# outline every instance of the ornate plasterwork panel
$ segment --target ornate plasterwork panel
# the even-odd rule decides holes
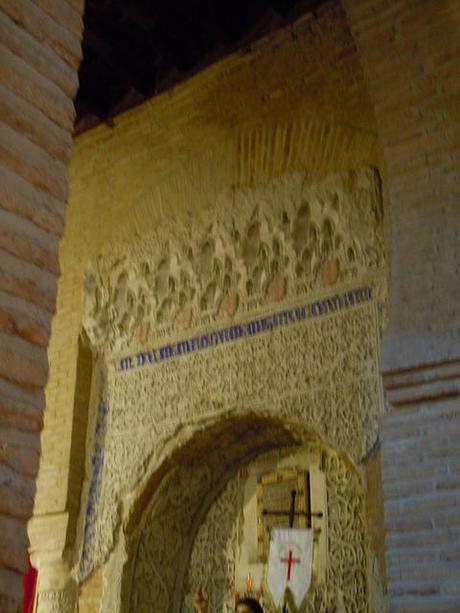
[[[121,373],[112,368],[108,375],[108,389],[111,417],[105,444],[104,465],[98,518],[92,548],[93,564],[101,563],[110,551],[123,497],[136,488],[145,476],[159,465],[165,448],[184,425],[197,430],[237,411],[281,418],[291,424],[311,428],[336,447],[345,450],[357,463],[365,456],[377,438],[378,420],[381,409],[381,389],[378,368],[378,335],[375,304],[371,302],[341,313],[315,320],[310,320],[241,342],[156,365],[150,368]]]
[[[231,190],[222,194],[211,210],[194,211],[185,219],[165,221],[157,232],[126,244],[109,245],[88,271],[85,286],[85,328],[94,346],[117,351],[124,350],[130,343],[151,340],[158,334],[168,335],[176,329],[224,318],[274,300],[294,297],[335,282],[350,282],[362,273],[383,268],[382,209],[379,177],[375,170],[367,168],[331,178],[318,185],[308,185],[301,174],[270,181],[263,188]]]
[[[125,581],[122,611],[136,611],[142,613],[157,611],[179,611],[182,600],[184,580],[186,576],[194,537],[216,495],[224,488],[235,468],[225,469],[233,454],[231,449],[221,452],[217,450],[205,458],[199,458],[194,462],[185,463],[171,470],[162,482],[144,515],[141,525],[132,540],[131,549],[130,577]],[[226,493],[233,498],[233,509],[237,508],[237,503],[241,495],[231,480]],[[213,514],[228,517],[228,511],[218,505],[213,508]],[[233,531],[226,546],[230,550],[234,551],[236,536]],[[214,552],[220,545],[215,540],[211,548]],[[225,537],[221,537],[219,543],[224,546]],[[207,537],[213,539],[214,535],[208,533]],[[229,555],[234,560],[234,554]]]
[[[110,406],[110,419],[106,428],[102,474],[97,484],[97,515],[92,525],[92,542],[83,544],[88,569],[104,563],[113,548],[118,528],[136,491],[150,474],[156,471],[182,431],[192,434],[230,415],[247,413],[278,418],[294,427],[310,429],[358,463],[375,443],[382,404],[379,370],[379,342],[380,308],[384,294],[380,188],[377,174],[370,168],[331,178],[320,185],[306,186],[301,175],[275,181],[258,190],[240,190],[223,195],[212,211],[198,212],[188,219],[164,224],[157,233],[126,244],[111,245],[87,274],[84,327],[104,358],[108,368],[104,401]],[[365,283],[372,287],[372,299],[352,307],[239,341],[131,371],[119,372],[116,358],[158,342],[206,331],[219,323],[243,321],[249,314],[266,315],[303,301],[359,286]]]
[[[137,544],[131,586],[128,611],[149,612],[154,610],[163,611],[174,611],[174,598],[177,579],[185,565],[191,547],[187,542],[193,527],[194,513],[190,512],[195,508],[196,500],[204,499],[212,486],[212,475],[209,467],[205,462],[191,469],[176,470],[164,481],[155,499],[155,503]]]
[[[243,491],[238,477],[232,477],[225,489],[212,506],[197,533],[188,566],[188,570],[184,588],[184,595],[181,612],[186,613],[195,613],[193,602],[193,596],[198,586],[206,581],[205,587],[209,603],[209,611],[222,611],[233,613],[234,609],[234,602],[232,598],[232,592],[235,588],[235,563],[239,539],[239,523],[242,517]]]
[[[335,453],[329,451],[322,454],[327,481],[329,555],[327,563],[327,578],[322,586],[313,585],[300,613],[332,613],[338,611],[362,613],[369,610],[368,567],[369,543],[366,530],[364,491],[358,475]],[[198,532],[194,542],[184,589],[182,609],[183,613],[193,613],[192,595],[198,584],[202,584],[209,600],[210,610],[215,613],[230,613],[235,611],[230,592],[235,588],[235,562],[239,547],[244,546],[238,539],[238,528],[243,516],[242,510],[243,500],[238,477],[234,477],[210,509]],[[264,597],[264,610],[268,613],[276,613],[269,597]]]
[[[336,454],[326,454],[324,459],[328,493],[329,549],[328,582],[334,586],[335,600],[342,605],[344,611],[360,613],[368,610],[369,604],[367,568],[367,558],[369,545],[366,532],[366,524],[364,492],[356,473],[349,468]],[[328,611],[328,607],[315,605],[305,610],[320,613]]]

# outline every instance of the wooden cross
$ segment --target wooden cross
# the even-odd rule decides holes
[[[268,515],[289,516],[289,527],[292,528],[294,523],[295,516],[306,516],[309,520],[310,525],[311,523],[311,517],[324,517],[322,512],[301,511],[299,512],[295,511],[295,506],[297,491],[292,489],[291,494],[291,498],[290,509],[288,512],[279,510],[273,511],[269,511],[266,509],[262,510],[262,515]]]

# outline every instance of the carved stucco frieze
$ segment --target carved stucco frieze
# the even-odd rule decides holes
[[[239,538],[238,529],[241,522],[244,496],[239,477],[233,477],[229,482],[223,492],[213,504],[196,535],[188,566],[188,570],[184,586],[184,592],[182,608],[183,613],[195,613],[193,602],[193,597],[198,585],[202,584],[206,577],[207,581],[205,588],[208,598],[210,611],[234,612],[234,602],[232,598],[232,592],[235,588],[235,565],[238,548]]]
[[[291,425],[312,430],[334,447],[343,450],[358,464],[376,442],[382,400],[379,370],[379,337],[385,294],[380,183],[375,170],[364,169],[328,179],[320,185],[308,186],[301,175],[275,180],[260,189],[234,191],[224,194],[214,208],[184,220],[166,221],[156,234],[125,244],[112,244],[87,271],[84,326],[95,347],[105,358],[108,369],[104,400],[111,407],[104,440],[104,461],[97,487],[97,516],[92,518],[90,542],[84,544],[86,573],[107,561],[133,494],[158,467],[177,433],[186,428],[194,432],[237,412],[278,418]],[[217,322],[242,319],[254,311],[268,313],[279,309],[278,300],[291,305],[326,293],[328,282],[347,289],[365,282],[373,287],[373,300],[318,319],[309,319],[251,338],[140,369],[119,373],[112,363],[114,355],[181,334],[184,328],[208,330]]]
[[[111,245],[88,270],[85,285],[85,306],[84,325],[93,346],[122,352],[131,342],[149,340],[157,333],[184,327],[207,318],[221,319],[250,308],[253,303],[261,304],[302,295],[336,281],[346,283],[358,278],[362,273],[382,269],[384,265],[380,181],[376,170],[365,168],[332,177],[317,185],[308,185],[301,174],[271,181],[262,188],[231,190],[223,194],[213,208],[179,220],[166,220],[156,233],[129,243]]]

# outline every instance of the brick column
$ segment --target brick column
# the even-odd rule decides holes
[[[374,107],[385,160],[390,268],[390,324],[383,340],[382,370],[391,411],[382,422],[382,449],[387,541],[387,564],[391,611],[460,611],[460,527],[459,427],[460,423],[460,134],[458,110],[460,106],[459,52],[460,48],[460,3],[447,0],[343,0],[360,55]]]
[[[47,349],[56,297],[56,278],[59,274],[58,243],[63,230],[67,195],[67,166],[71,154],[74,113],[73,101],[78,85],[77,73],[81,57],[81,43],[83,0],[0,0],[0,329],[0,610],[5,613],[18,611],[22,600],[21,574],[27,569],[28,539],[25,525],[32,513],[40,452],[40,433],[43,421],[44,399],[43,389],[48,377]]]

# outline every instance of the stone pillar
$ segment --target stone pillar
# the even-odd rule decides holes
[[[67,564],[63,562],[59,559],[55,560],[41,560],[34,557],[34,565],[38,568],[39,574],[37,605],[37,613],[72,613],[76,610],[78,598],[78,587],[75,581],[71,578]]]
[[[40,452],[40,433],[43,423],[44,397],[43,390],[48,376],[47,347],[50,335],[50,325],[56,302],[56,279],[59,274],[58,243],[63,231],[68,180],[67,167],[71,154],[74,113],[73,99],[77,91],[81,46],[83,0],[66,0],[48,2],[43,0],[0,0],[0,330],[0,610],[5,613],[18,611],[22,600],[22,575],[28,568],[26,522],[32,513]]]
[[[388,248],[391,271],[389,325],[383,340],[382,368],[390,412],[384,418],[382,428],[382,466],[385,501],[386,552],[391,611],[460,611],[460,591],[458,587],[460,539],[458,504],[460,500],[459,443],[460,419],[460,148],[458,109],[460,105],[458,68],[460,19],[460,3],[443,0],[343,0],[360,55],[374,107],[385,160],[386,215],[388,220]]]

